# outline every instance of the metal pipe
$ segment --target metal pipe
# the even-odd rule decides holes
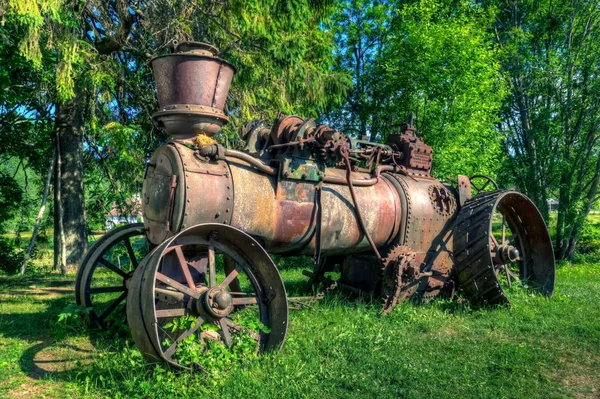
[[[368,179],[350,179],[353,186],[362,187],[371,186],[377,184],[379,180],[380,174],[383,172],[394,172],[399,173],[403,171],[395,165],[381,165],[375,169],[375,177]],[[349,180],[339,177],[324,176],[323,180],[325,183],[345,185],[348,185]]]
[[[346,171],[346,176],[353,204],[354,204],[357,220],[362,231],[371,246],[373,251],[377,257],[380,262],[382,262],[382,257],[378,250],[376,245],[368,231],[365,225],[364,220],[361,213],[361,210],[358,204],[351,177],[351,168],[347,150],[341,153],[346,163],[347,173]],[[376,181],[378,181],[378,177],[375,177]]]
[[[277,171],[276,169],[269,166],[259,160],[248,154],[240,151],[229,149],[224,149],[224,154],[226,157],[237,158],[247,162],[259,170],[269,175],[276,175]]]
[[[259,170],[269,175],[276,175],[276,169],[272,168],[261,161],[248,154],[244,152],[239,151],[225,148],[216,143],[212,145],[206,146],[200,149],[199,153],[203,156],[211,157],[211,158],[216,156],[218,159],[222,157],[238,158],[250,164]]]

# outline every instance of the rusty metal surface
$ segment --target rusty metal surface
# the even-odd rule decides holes
[[[500,283],[498,273],[499,267],[510,263],[516,263],[518,267],[518,278],[534,290],[548,296],[552,294],[554,288],[555,268],[553,248],[546,225],[539,211],[527,197],[517,192],[497,190],[489,193],[482,193],[466,203],[458,215],[454,237],[455,259],[458,282],[467,297],[473,301],[496,305],[510,303]],[[515,239],[511,246],[517,250],[517,256],[512,259],[502,256],[502,243],[498,244],[492,233],[492,222],[495,210],[500,213],[510,229]]]
[[[414,294],[420,274],[417,262],[415,262],[415,254],[410,247],[399,245],[391,249],[386,256],[380,269],[381,281],[382,313],[390,313],[396,305],[404,300]]]
[[[147,229],[147,236],[150,242],[157,245],[166,239],[172,230],[178,230],[180,225],[179,220],[185,206],[185,185],[182,161],[178,151],[174,145],[169,144],[158,148],[154,153],[146,169],[142,195],[142,208],[144,223]]]
[[[235,192],[235,199],[231,224],[260,239],[269,252],[278,253],[288,253],[295,250],[299,254],[310,254],[315,248],[314,226],[316,217],[315,196],[316,182],[299,182],[285,179],[278,182],[276,178],[258,173],[249,165],[239,160],[229,161]],[[323,184],[322,189],[322,249],[324,254],[355,253],[368,249],[369,245],[358,226],[348,187],[343,185]],[[369,187],[356,187],[358,204],[364,209],[366,227],[373,236],[378,245],[385,246],[393,240],[400,224],[401,211],[397,192],[390,184],[383,180]],[[326,174],[343,176],[343,171],[327,169]]]
[[[399,235],[397,243],[411,248],[415,253],[415,263],[417,263],[419,272],[431,272],[432,276],[423,276],[414,294],[421,298],[427,299],[442,293],[444,288],[450,283],[450,277],[453,265],[451,255],[453,250],[451,237],[453,222],[457,207],[457,194],[455,190],[431,178],[418,178],[393,174],[388,175],[395,180],[401,186],[407,205],[407,211],[402,215],[406,218],[404,234]],[[444,200],[437,197],[440,192],[444,193]]]
[[[430,176],[433,156],[432,148],[424,143],[423,140],[416,135],[416,130],[411,123],[407,123],[399,133],[389,135],[386,144],[403,154],[399,162],[403,166],[407,169],[408,173],[412,175],[426,177]]]
[[[146,174],[142,196],[142,203],[144,223],[148,231],[147,236],[150,242],[157,245],[180,230],[201,223],[218,223],[229,224],[231,220],[233,197],[233,184],[228,166],[225,161],[213,161],[202,159],[191,149],[184,145],[177,143],[170,143],[157,149],[150,162]]]
[[[459,197],[459,206],[462,207],[466,202],[472,198],[471,184],[469,177],[464,175],[457,175],[457,182]]]
[[[153,118],[172,136],[181,138],[186,137],[190,138],[199,133],[214,135],[228,119],[224,114],[223,110],[235,69],[231,63],[217,57],[218,49],[201,43],[185,42],[173,49],[174,53],[153,58],[151,64],[156,84],[160,111],[154,114]]]

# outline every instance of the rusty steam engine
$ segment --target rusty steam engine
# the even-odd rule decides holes
[[[101,327],[126,299],[127,318],[135,342],[147,359],[182,367],[177,356],[178,345],[185,340],[218,340],[232,346],[236,334],[247,334],[255,340],[258,350],[278,349],[284,342],[288,321],[288,300],[282,279],[269,254],[313,256],[315,268],[307,274],[309,291],[314,292],[316,287],[373,293],[382,298],[382,314],[391,311],[396,304],[409,298],[421,301],[441,295],[452,296],[458,291],[473,302],[495,305],[509,303],[507,292],[521,286],[548,295],[553,293],[555,266],[550,236],[540,213],[527,197],[513,190],[499,190],[494,181],[483,176],[459,176],[453,185],[431,177],[432,151],[417,135],[411,118],[383,144],[353,138],[312,119],[281,115],[272,123],[254,120],[243,127],[244,150],[233,150],[220,145],[212,138],[229,119],[223,111],[235,67],[218,56],[218,50],[210,45],[187,42],[174,44],[171,53],[151,60],[161,109],[153,116],[157,124],[171,135],[173,140],[155,150],[146,168],[142,197],[143,224],[126,225],[107,234],[91,248],[79,270],[76,293],[78,303],[90,309],[91,322]],[[116,264],[107,257],[120,245],[129,262]],[[112,284],[99,283],[106,274],[113,276]],[[147,255],[139,245],[140,237],[146,245]],[[337,281],[330,277],[332,271],[340,272]]]

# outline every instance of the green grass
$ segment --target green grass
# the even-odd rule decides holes
[[[593,264],[559,267],[555,295],[548,299],[522,292],[512,292],[512,308],[474,309],[464,302],[435,301],[424,305],[403,304],[387,317],[377,317],[378,303],[367,298],[355,300],[334,293],[312,310],[290,311],[290,326],[285,346],[281,352],[247,359],[227,367],[213,367],[209,374],[186,372],[176,373],[162,366],[146,364],[126,333],[116,328],[107,332],[88,331],[77,318],[68,318],[66,323],[57,323],[58,315],[73,301],[73,276],[59,277],[0,278],[0,397],[113,397],[117,398],[178,397],[318,398],[322,397],[371,398],[423,397],[526,398],[600,397],[600,266]],[[304,281],[299,268],[292,267],[282,271],[290,293],[296,294]]]

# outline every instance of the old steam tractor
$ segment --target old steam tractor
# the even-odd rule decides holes
[[[145,358],[181,367],[177,354],[178,344],[192,340],[207,347],[210,340],[232,345],[241,334],[252,337],[259,351],[277,349],[283,344],[288,326],[288,300],[282,278],[269,254],[314,256],[314,269],[308,274],[308,287],[330,289],[334,286],[357,292],[367,292],[381,298],[383,314],[391,311],[397,303],[411,299],[419,302],[441,295],[453,296],[458,290],[470,301],[492,305],[510,303],[506,293],[518,286],[551,296],[554,288],[555,264],[548,230],[536,206],[524,195],[512,190],[500,190],[490,178],[459,176],[453,185],[431,177],[432,149],[417,136],[411,120],[382,144],[349,137],[312,119],[281,115],[272,123],[253,121],[243,127],[244,150],[233,150],[220,145],[212,138],[229,119],[223,111],[235,67],[219,57],[217,48],[199,42],[174,43],[169,54],[152,59],[151,63],[157,86],[160,109],[153,117],[158,126],[170,134],[173,140],[157,149],[147,164],[142,195],[143,222],[118,228],[105,235],[91,248],[79,270],[76,289],[77,302],[89,310],[90,321],[101,328],[126,300],[127,320],[135,341]]]

